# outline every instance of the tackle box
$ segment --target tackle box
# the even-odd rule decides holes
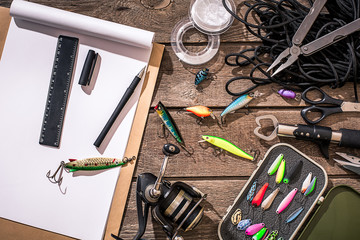
[[[246,236],[245,231],[237,230],[237,225],[233,224],[231,219],[234,213],[241,208],[242,215],[241,219],[252,219],[252,224],[264,223],[270,234],[274,230],[278,230],[278,235],[276,239],[283,236],[283,239],[294,239],[300,229],[322,196],[328,184],[327,172],[317,163],[289,144],[280,143],[271,147],[265,155],[263,160],[259,161],[257,169],[253,173],[233,203],[228,209],[226,214],[220,222],[218,228],[218,235],[221,240],[251,239],[251,236]],[[274,161],[280,154],[284,154],[285,163],[285,173],[301,159],[304,163],[294,179],[287,184],[282,181],[279,185],[275,183],[276,172],[270,176],[266,173]],[[255,180],[258,181],[254,196],[266,182],[269,185],[262,200],[265,200],[276,188],[280,187],[280,192],[278,193],[269,209],[263,211],[260,206],[256,207],[251,206],[251,202],[247,201],[247,195]],[[314,190],[306,197],[301,193],[301,189],[303,182],[309,173],[312,172],[312,179],[315,175],[317,179]],[[298,190],[294,198],[284,211],[279,214],[275,213],[281,201],[296,187]],[[289,223],[284,222],[288,216],[301,206],[305,208],[296,219]],[[332,239],[330,238],[313,238],[316,239]],[[305,235],[303,239],[308,239]]]

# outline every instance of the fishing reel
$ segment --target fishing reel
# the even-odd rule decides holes
[[[137,240],[142,237],[146,229],[148,214],[151,206],[152,210],[152,216],[158,223],[162,225],[164,231],[169,239],[176,240],[180,240],[184,238],[178,234],[180,229],[186,232],[195,228],[200,222],[203,216],[204,208],[199,205],[205,199],[207,195],[202,193],[196,188],[188,185],[182,182],[177,182],[173,184],[163,179],[167,165],[169,156],[180,153],[180,149],[176,145],[170,144],[165,144],[162,150],[165,156],[160,171],[159,176],[157,177],[150,173],[143,173],[138,175],[136,190],[137,211],[138,215],[139,228],[137,233],[133,240]],[[117,237],[112,234],[113,238],[120,240],[121,238]]]

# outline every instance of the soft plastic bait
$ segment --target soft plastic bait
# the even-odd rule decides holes
[[[263,223],[258,223],[260,224],[255,224],[248,227],[245,232],[246,235],[253,235],[257,233],[263,228],[265,227],[265,224]]]
[[[300,160],[289,170],[284,178],[283,182],[286,184],[287,184],[291,181],[293,180],[297,173],[299,173],[301,168],[302,168],[303,164],[303,162],[304,161]]]
[[[69,159],[70,162],[64,164],[64,167],[70,171],[71,172],[77,171],[80,170],[99,170],[111,168],[120,166],[136,158],[134,156],[130,159],[126,158],[122,159],[112,158],[96,157],[94,158],[88,158],[79,160],[75,159]]]
[[[279,192],[280,190],[280,188],[276,188],[262,203],[261,205],[261,209],[264,211],[268,209],[272,204],[275,198]]]
[[[280,184],[283,178],[284,177],[286,164],[285,160],[284,158],[281,162],[281,163],[277,171],[276,178],[275,177],[275,182],[278,184]]]
[[[239,230],[244,230],[246,229],[251,225],[252,221],[251,219],[246,219],[242,220],[238,223],[237,228]]]
[[[209,71],[209,69],[207,68],[205,68],[201,70],[196,74],[195,79],[195,85],[198,85],[199,84],[208,77]]]
[[[255,196],[252,201],[251,204],[252,206],[256,207],[260,206],[261,203],[266,191],[269,184],[267,183],[265,183]]]
[[[278,236],[278,231],[276,230],[272,231],[265,239],[266,240],[276,240],[277,234]]]
[[[273,175],[277,170],[284,156],[283,154],[279,154],[279,155],[274,161],[270,167],[267,173],[269,174],[267,175]]]
[[[258,182],[257,178],[256,181],[255,179],[247,195],[247,201],[250,201],[248,202],[252,201],[254,196],[257,184],[257,180]]]
[[[254,160],[254,157],[248,154],[242,150],[232,143],[224,139],[218,137],[207,135],[203,135],[202,138],[206,141],[212,144],[233,154],[250,160]]]
[[[199,117],[203,117],[202,118],[210,116],[214,119],[215,119],[215,115],[214,115],[212,110],[207,107],[199,105],[197,106],[189,107],[185,108],[185,110],[194,114]]]
[[[253,92],[255,93],[251,93],[243,95],[236,99],[226,107],[224,111],[222,112],[220,116],[222,120],[222,122],[226,115],[237,110],[246,106],[249,102],[258,97],[262,95],[262,94],[257,91]]]
[[[164,125],[169,131],[174,138],[175,138],[177,142],[182,143],[184,142],[182,137],[174,121],[169,113],[163,104],[159,101],[157,105],[156,105],[154,109],[158,114],[162,121]]]
[[[294,212],[289,215],[285,221],[287,223],[289,223],[295,220],[300,214],[304,209],[304,207],[299,207],[301,208],[296,209]]]
[[[297,188],[294,188],[282,201],[279,205],[276,211],[277,214],[280,214],[283,210],[287,209],[286,208],[291,202],[296,194],[298,190]]]
[[[305,192],[309,186],[310,185],[312,176],[312,172],[310,172],[305,179],[302,185],[301,192],[301,193],[305,193]]]
[[[264,227],[265,228],[263,228],[258,232],[254,235],[253,234],[252,240],[261,240],[264,235],[268,232],[268,229]]]
[[[317,178],[315,177],[314,177],[304,193],[304,196],[307,196],[308,195],[314,190],[316,183]]]

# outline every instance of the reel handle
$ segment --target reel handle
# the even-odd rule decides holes
[[[150,196],[155,199],[159,198],[161,194],[161,190],[160,189],[162,181],[162,180],[164,176],[168,161],[169,156],[177,154],[181,151],[180,150],[176,145],[169,143],[168,143],[164,145],[162,150],[165,156],[159,174],[158,178],[157,178],[153,188],[151,189],[150,190]]]

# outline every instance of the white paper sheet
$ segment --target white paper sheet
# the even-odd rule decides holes
[[[107,35],[102,39],[101,34],[86,35],[82,33],[97,32],[89,25],[86,31],[73,31],[62,25],[56,28],[51,24],[39,25],[38,21],[32,22],[20,18],[12,19],[0,65],[0,185],[1,192],[0,217],[81,239],[101,239],[103,234],[116,182],[121,168],[117,168],[87,173],[63,173],[62,191],[66,189],[66,194],[62,194],[56,184],[50,183],[45,174],[50,170],[53,174],[61,161],[65,161],[69,158],[81,158],[101,156],[123,158],[141,87],[141,83],[120,115],[100,149],[96,149],[93,144],[135,75],[147,64],[151,51],[151,47],[135,47],[139,44],[110,41]],[[79,38],[78,55],[62,133],[60,149],[48,147],[39,144],[40,132],[58,35],[66,35]],[[94,88],[89,95],[77,84],[89,48],[95,50],[102,58]],[[26,2],[31,5],[23,14],[29,16],[43,16],[36,10],[44,6]],[[142,36],[138,30],[126,27],[127,35],[136,34],[136,38],[151,40],[153,36],[147,32]],[[67,12],[74,21],[80,22],[90,18]],[[61,10],[51,9],[54,18],[59,10],[63,14]],[[114,31],[121,31],[122,26],[118,26]],[[14,0],[13,5],[23,2]],[[106,25],[106,21],[101,21],[102,26]],[[92,19],[92,23],[98,20]]]

